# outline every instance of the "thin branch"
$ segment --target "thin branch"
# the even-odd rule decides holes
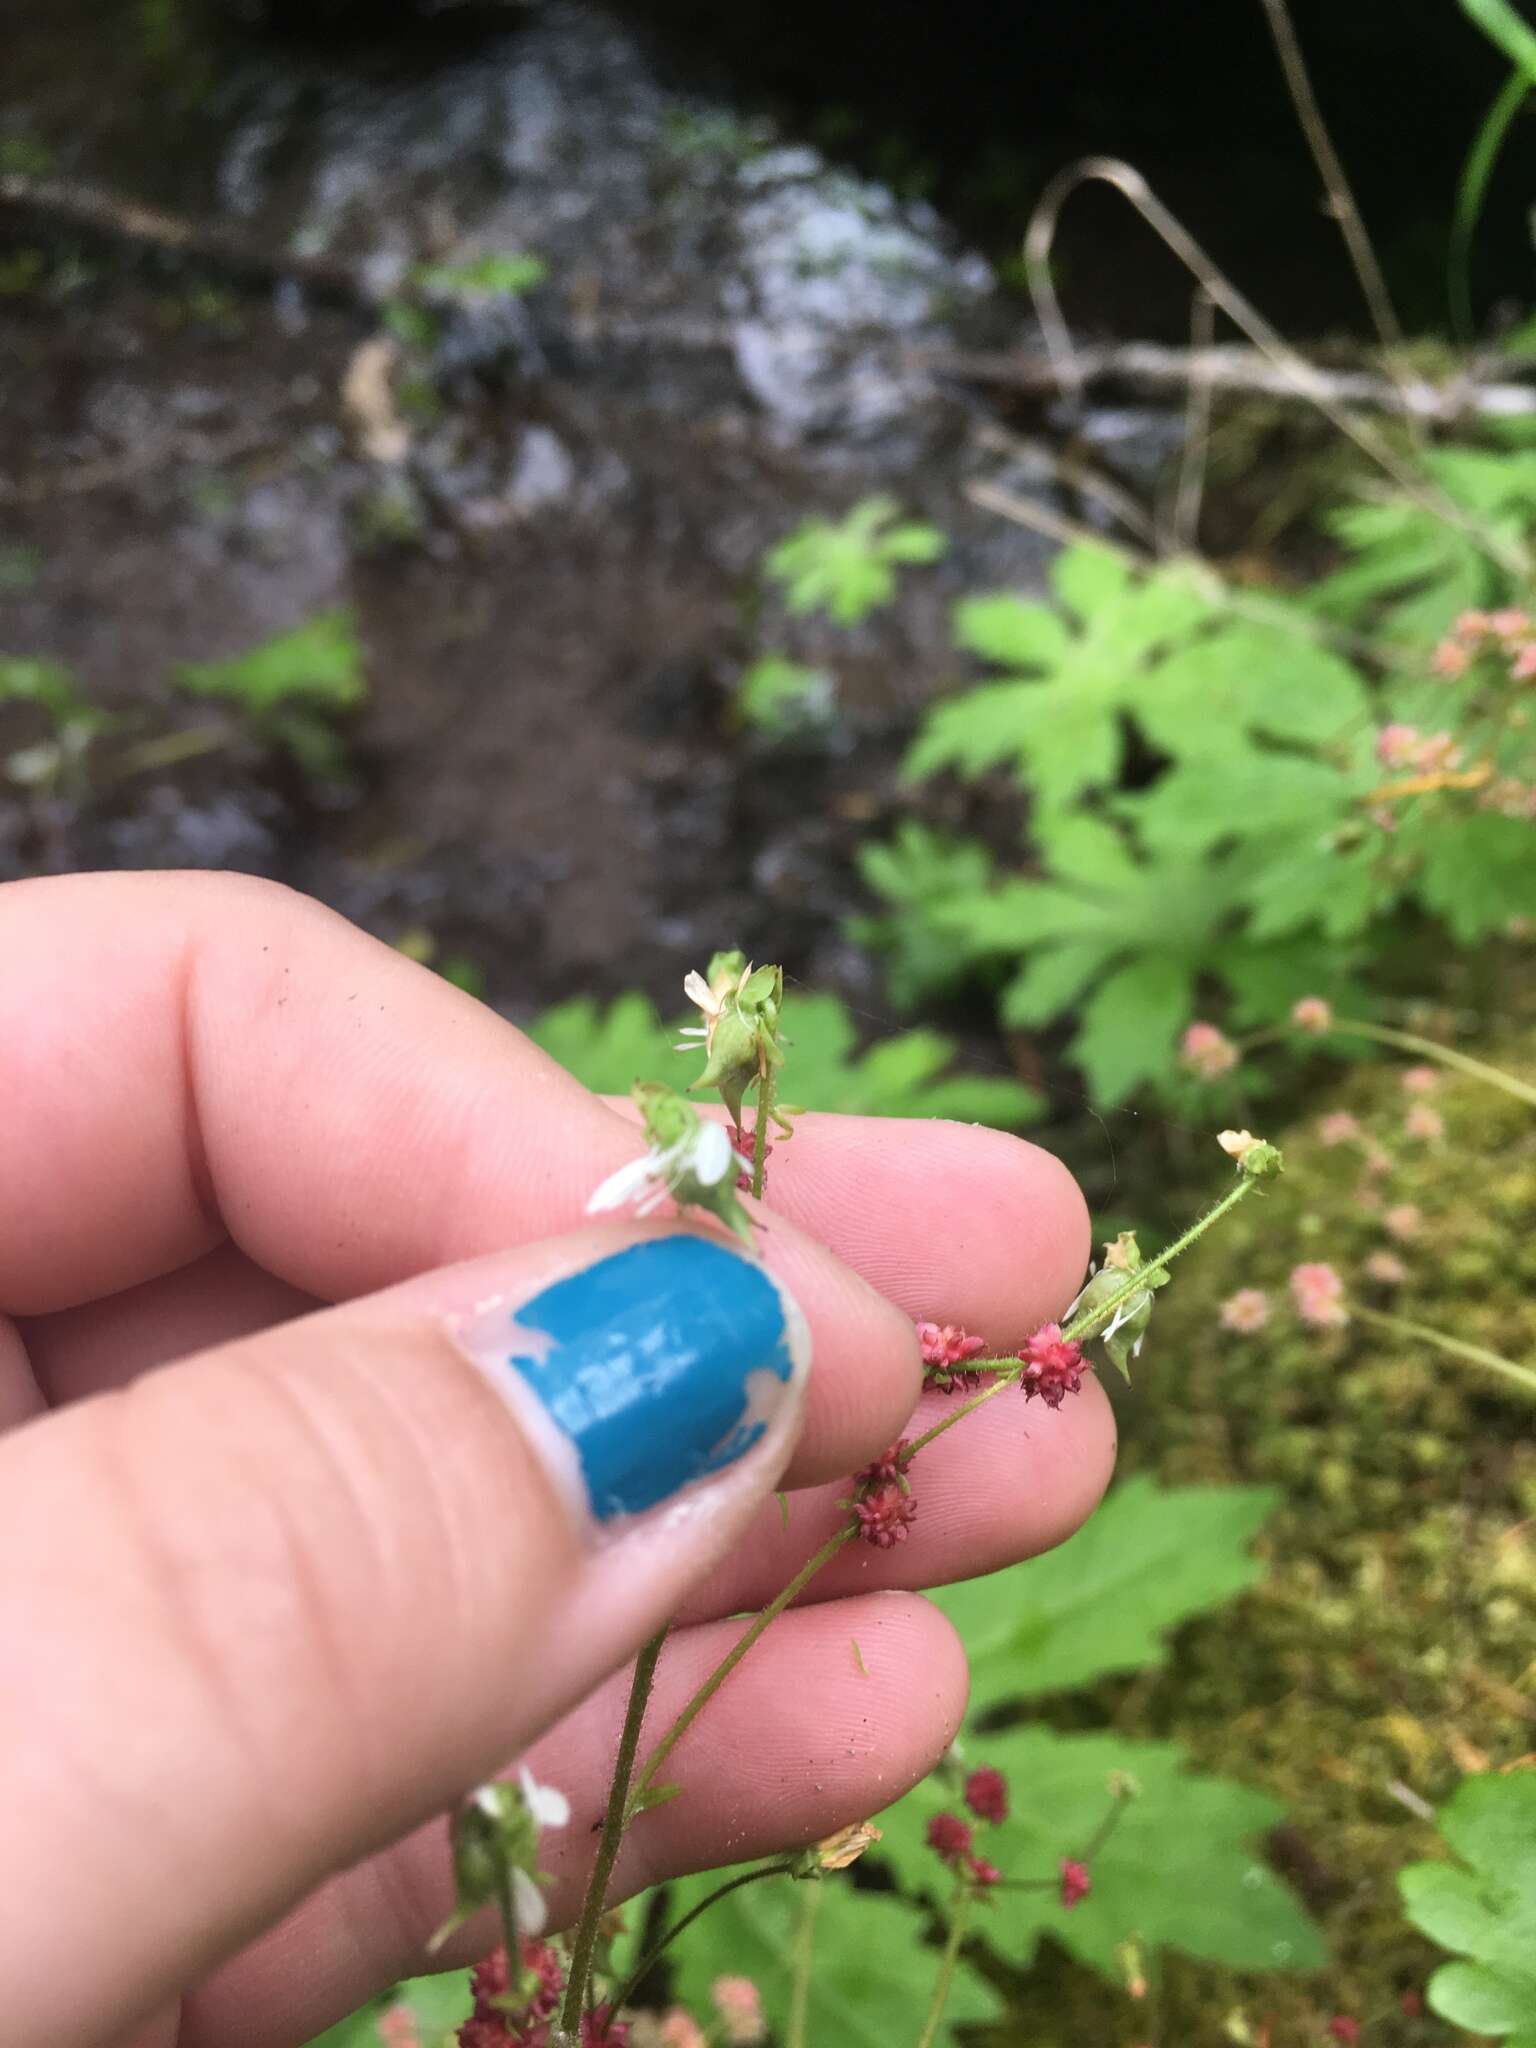
[[[1487,528],[1406,463],[1374,427],[1355,418],[1336,398],[1325,377],[1293,347],[1230,280],[1132,165],[1111,157],[1086,157],[1052,178],[1036,207],[1024,238],[1024,260],[1038,321],[1064,389],[1075,394],[1082,391],[1076,353],[1051,274],[1050,260],[1060,214],[1068,198],[1087,182],[1103,182],[1118,192],[1202,285],[1222,311],[1330,422],[1388,475],[1403,493],[1448,525],[1465,534],[1512,575],[1527,581],[1534,570],[1528,551]]]
[[[1186,395],[1184,431],[1172,517],[1172,537],[1175,551],[1197,552],[1210,434],[1212,395],[1209,379],[1197,374],[1190,379]],[[1198,362],[1213,344],[1215,305],[1202,286],[1195,291],[1191,304],[1191,358]]]
[[[1405,339],[1386,281],[1343,166],[1317,102],[1286,0],[1262,0],[1290,96],[1308,145],[1329,197],[1329,210],[1341,232],[1377,334],[1386,350],[1402,349]]]
[[[124,241],[141,248],[191,257],[232,273],[268,282],[296,281],[326,300],[377,311],[391,296],[369,280],[363,269],[331,258],[276,251],[231,230],[152,207],[127,196],[76,181],[11,174],[0,177],[0,204],[36,215],[48,222]]]
[[[1395,380],[1368,370],[1328,369],[1310,364],[1306,386],[1299,384],[1294,371],[1255,347],[1229,344],[1193,349],[1143,342],[1076,346],[1069,367],[1056,356],[1026,351],[917,351],[912,359],[917,365],[973,382],[1044,394],[1061,391],[1075,397],[1094,384],[1127,385],[1152,395],[1179,394],[1197,380],[1213,392],[1316,405],[1319,391],[1337,404],[1408,417],[1436,426],[1451,426],[1472,417],[1510,418],[1536,415],[1536,387],[1516,380],[1526,366],[1517,360],[1495,359],[1480,378],[1462,375],[1444,384],[1420,376]]]

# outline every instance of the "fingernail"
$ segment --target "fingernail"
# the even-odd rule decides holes
[[[602,1525],[643,1512],[727,1471],[757,1445],[796,1401],[809,1360],[809,1334],[802,1312],[761,1266],[708,1238],[679,1233],[634,1244],[556,1281],[525,1302],[484,1304],[453,1330],[457,1342],[509,1401],[568,1502]]]

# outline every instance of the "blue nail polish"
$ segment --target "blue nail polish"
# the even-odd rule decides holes
[[[785,1298],[762,1268],[706,1238],[680,1234],[640,1243],[556,1282],[523,1305],[498,1309],[479,1322],[470,1347],[483,1368],[510,1374],[536,1398],[541,1413],[573,1451],[590,1513],[601,1522],[650,1509],[692,1483],[724,1470],[757,1443],[794,1388],[796,1343]],[[551,1461],[569,1467],[569,1450]]]

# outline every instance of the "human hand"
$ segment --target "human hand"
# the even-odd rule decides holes
[[[279,2048],[303,2041],[423,1960],[423,1940],[453,1904],[443,1811],[518,1756],[571,1800],[573,1825],[546,1840],[555,1923],[574,1914],[607,1786],[630,1657],[674,1613],[647,1729],[662,1730],[737,1635],[729,1616],[767,1601],[836,1524],[850,1473],[904,1430],[921,1382],[911,1317],[964,1323],[1005,1352],[1063,1306],[1087,1260],[1086,1213],[1065,1170],[1038,1149],[986,1129],[809,1115],[776,1155],[759,1268],[702,1229],[584,1219],[589,1192],[641,1145],[634,1126],[573,1082],[494,1013],[300,897],[233,877],[59,877],[0,888],[0,1557],[0,2009],[11,2048]],[[965,1665],[948,1623],[908,1589],[985,1572],[1062,1540],[1098,1500],[1114,1454],[1109,1406],[1094,1381],[1059,1412],[1003,1397],[923,1453],[913,1541],[844,1551],[735,1673],[666,1766],[684,1795],[641,1817],[622,1849],[614,1897],[677,1873],[809,1841],[884,1807],[938,1759],[964,1709]],[[550,1377],[507,1367],[510,1320],[538,1299],[526,1328],[559,1326],[548,1372],[622,1405],[620,1427],[586,1417],[567,1438],[534,1393]],[[721,1387],[764,1428],[713,1476],[678,1487],[720,1441]],[[590,1510],[656,1496],[650,1511],[595,1520]],[[649,1383],[632,1362],[648,1343],[665,1364]],[[483,1925],[458,1950],[469,1959],[498,1938]],[[771,1494],[794,1488],[787,1530]]]

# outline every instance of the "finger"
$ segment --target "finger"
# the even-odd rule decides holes
[[[925,1602],[880,1595],[786,1615],[747,1658],[669,1758],[666,1775],[683,1793],[637,1820],[620,1856],[611,1897],[623,1898],[667,1877],[798,1846],[882,1809],[933,1767],[957,1730],[967,1695],[963,1653],[947,1621]],[[422,1944],[452,1904],[446,1829],[438,1822],[364,1867],[335,1878],[274,1933],[200,1987],[185,2003],[180,2048],[287,2048],[307,2040],[388,1984],[428,1966]],[[594,1822],[602,1810],[628,1683],[626,1674],[590,1699],[537,1746],[530,1760],[537,1776],[566,1790],[573,1806],[571,1827],[543,1839],[540,1855],[557,1880],[550,1902],[557,1925],[577,1912]],[[645,1727],[652,1742],[738,1637],[740,1621],[683,1630],[668,1640]],[[498,1939],[483,1922],[467,1932],[459,1954],[472,1961]]]
[[[1098,1503],[1112,1475],[1116,1449],[1115,1415],[1101,1385],[1087,1378],[1080,1393],[1053,1411],[1010,1388],[922,1451],[907,1471],[916,1517],[903,1540],[884,1550],[856,1541],[819,1573],[801,1597],[807,1605],[875,1588],[932,1588],[984,1575],[1052,1548],[1080,1526]],[[689,1594],[681,1618],[703,1620],[765,1605],[847,1517],[850,1481],[794,1492],[782,1512],[778,1502],[765,1503],[745,1541]],[[955,1408],[953,1398],[926,1394],[905,1434],[914,1438]]]
[[[0,1098],[7,1102],[7,1172],[0,1176],[0,1307],[38,1316],[141,1284],[206,1256],[227,1233],[247,1259],[303,1295],[342,1300],[449,1262],[579,1225],[591,1190],[637,1149],[633,1132],[494,1013],[301,897],[235,877],[64,877],[0,888]],[[916,1347],[894,1343],[876,1296],[795,1227],[774,1219],[759,1235],[762,1255],[804,1307],[816,1336],[819,1370],[793,1480],[829,1479],[901,1419],[917,1389]]]
[[[593,1187],[635,1151],[635,1136],[494,1013],[301,897],[240,877],[57,877],[0,889],[0,942],[10,971],[0,994],[0,1096],[8,1102],[8,1174],[0,1183],[0,1306],[39,1314],[142,1282],[195,1260],[227,1231],[251,1259],[302,1291],[332,1301],[385,1286],[418,1271],[575,1224]],[[805,1275],[788,1270],[803,1236],[844,1247],[852,1264],[914,1316],[963,1321],[1015,1344],[1078,1285],[1087,1253],[1086,1211],[1069,1175],[1046,1153],[1002,1134],[956,1125],[810,1116],[774,1155],[774,1221],[764,1247],[815,1316]]]
[[[27,1319],[22,1332],[37,1382],[52,1407],[125,1386],[143,1372],[312,1312],[321,1304],[255,1265],[227,1241],[187,1265],[160,1278],[53,1315]]]
[[[916,1320],[957,1323],[980,1335],[997,1351],[1013,1350],[1060,1309],[1080,1285],[1089,1250],[1089,1217],[1083,1197],[1067,1167],[1044,1149],[998,1130],[935,1119],[914,1120],[821,1113],[797,1117],[793,1139],[775,1139],[770,1168],[772,1210],[816,1238]]]
[[[799,1420],[807,1350],[800,1314],[757,1264],[701,1233],[605,1226],[414,1281],[395,1292],[284,1325],[15,1430],[0,1448],[0,1756],[6,1757],[0,1886],[6,1909],[6,2036],[22,2045],[113,2041],[324,1878],[442,1809],[518,1750],[628,1657],[734,1538],[780,1474]]]

